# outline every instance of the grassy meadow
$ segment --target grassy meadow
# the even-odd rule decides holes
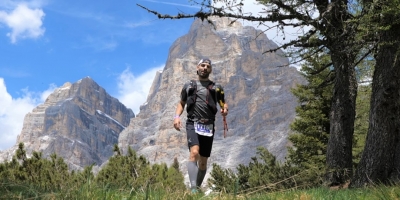
[[[149,187],[138,191],[133,188],[131,190],[121,189],[113,189],[107,186],[101,186],[88,182],[79,188],[65,188],[58,191],[43,191],[34,186],[24,185],[17,185],[1,183],[0,188],[0,199],[92,199],[115,200],[148,199],[154,200],[169,199],[186,200],[195,199],[226,200],[230,199],[273,200],[277,199],[282,200],[292,199],[305,200],[355,200],[389,200],[400,199],[400,187],[396,186],[379,186],[361,189],[335,188],[329,188],[323,187],[304,190],[299,190],[293,189],[284,191],[262,192],[263,187],[253,189],[251,192],[234,194],[229,194],[221,192],[202,192],[195,194],[191,194],[189,190],[185,191],[169,191],[162,188],[153,188]]]

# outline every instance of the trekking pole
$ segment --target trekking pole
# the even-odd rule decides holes
[[[226,121],[226,116],[223,116],[224,128],[224,139],[226,136],[226,131],[228,131],[228,127]]]
[[[218,99],[217,99],[222,110],[223,108],[224,110],[224,95],[223,91],[221,91],[218,87],[217,90],[217,95]],[[226,116],[223,116],[224,130],[224,138],[226,137],[226,133],[228,130],[228,128],[226,120]]]

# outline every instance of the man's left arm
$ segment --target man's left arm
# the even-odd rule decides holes
[[[221,85],[217,85],[217,95],[218,99],[217,100],[220,106],[221,110],[221,112],[222,116],[226,116],[228,113],[228,105],[225,101],[224,91],[222,86]]]

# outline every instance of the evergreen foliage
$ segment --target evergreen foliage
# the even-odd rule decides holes
[[[118,151],[120,150],[115,151],[116,155],[112,156],[107,163],[98,174],[95,181],[105,183],[112,187],[129,187],[130,184],[134,188],[146,185],[147,178],[143,180],[142,176],[148,176],[149,166],[149,162],[142,156],[137,156],[135,151],[133,151],[130,147],[127,154],[128,155],[124,156]]]
[[[335,75],[331,68],[326,66],[331,65],[330,56],[321,53],[317,55],[305,56],[305,62],[302,66],[301,71],[307,81],[307,85],[300,85],[292,90],[293,94],[299,99],[299,105],[296,109],[297,117],[291,125],[291,130],[295,132],[289,136],[289,141],[293,144],[288,149],[288,154],[287,161],[282,164],[278,163],[273,155],[263,148],[258,149],[257,154],[248,165],[239,165],[236,169],[236,173],[229,169],[223,169],[214,163],[209,182],[209,186],[212,186],[214,190],[232,193],[237,189],[241,192],[264,191],[270,191],[284,189],[318,187],[323,183],[323,177],[326,171],[326,155],[330,126],[329,116],[331,105],[332,90],[333,88],[332,81]],[[355,138],[353,148],[354,155],[353,162],[355,166],[358,162],[365,142],[365,136],[368,125],[369,97],[371,88],[370,84],[359,87],[359,94],[357,100],[357,115],[355,127]],[[358,78],[363,80],[371,74],[372,67],[364,62],[358,68],[359,73]]]
[[[275,191],[287,188],[292,188],[303,187],[301,182],[297,182],[296,175],[301,172],[295,167],[285,164],[287,163],[282,164],[276,161],[276,157],[271,154],[268,150],[260,146],[257,150],[257,155],[251,158],[251,162],[247,166],[240,164],[237,168],[237,172],[235,173],[229,169],[222,169],[218,164],[213,164],[213,169],[209,176],[211,176],[208,181],[209,186],[215,191],[230,193],[234,193],[235,190],[239,193],[258,192],[266,192]]]
[[[151,165],[144,156],[138,156],[134,150],[129,147],[127,155],[123,156],[116,145],[114,148],[115,155],[109,159],[108,163],[103,167],[96,177],[96,183],[107,185],[113,188],[131,188],[136,191],[145,190],[149,186],[163,187],[164,188],[174,190],[182,190],[186,188],[183,182],[183,175],[173,167],[168,168],[166,164],[157,164]]]
[[[356,101],[356,115],[354,131],[353,148],[353,159],[354,169],[356,169],[361,157],[363,151],[365,146],[369,123],[370,103],[371,96],[372,92],[372,86],[371,82],[373,74],[375,64],[375,60],[371,57],[367,57],[357,66],[359,85],[358,93]]]
[[[232,193],[235,189],[235,182],[238,178],[236,174],[230,169],[223,169],[222,167],[215,163],[213,163],[213,167],[211,172],[210,173],[210,177],[208,180],[208,186],[212,188],[215,191],[219,191],[228,193]],[[246,176],[240,184],[240,188],[244,188],[248,179]]]
[[[329,114],[331,106],[332,91],[333,87],[331,80],[334,75],[330,69],[325,67],[331,63],[330,58],[327,54],[321,54],[306,58],[306,62],[302,65],[301,72],[309,84],[303,85],[298,85],[296,89],[292,89],[293,94],[297,97],[300,105],[296,109],[297,117],[291,125],[291,129],[295,132],[289,136],[289,140],[292,142],[293,146],[288,148],[288,156],[289,162],[303,170],[311,170],[312,168],[313,173],[310,173],[310,181],[314,180],[312,185],[320,184],[320,179],[315,176],[322,174],[325,169],[326,161],[326,152],[330,129]]]
[[[172,167],[176,169],[176,171],[180,171],[179,167],[179,163],[177,158],[175,157],[173,162]]]
[[[10,162],[6,162],[0,165],[0,181],[4,183],[22,184],[31,185],[44,191],[50,191],[59,190],[68,187],[68,183],[64,180],[69,180],[70,176],[67,165],[61,157],[58,157],[54,154],[50,156],[50,160],[42,158],[42,153],[38,152],[33,152],[31,158],[27,158],[23,143],[20,143],[15,155]],[[0,188],[0,192],[3,188]]]
[[[23,143],[20,143],[18,149],[10,162],[0,163],[0,198],[13,198],[16,193],[27,198],[36,197],[38,191],[49,193],[59,192],[68,196],[72,196],[76,195],[80,196],[84,195],[85,190],[91,190],[99,187],[117,190],[130,190],[134,193],[140,191],[147,191],[150,187],[170,191],[183,191],[186,189],[183,176],[175,167],[169,167],[165,164],[156,164],[152,165],[142,156],[137,156],[136,152],[130,148],[124,157],[116,144],[114,148],[115,154],[99,172],[96,177],[93,173],[93,165],[85,167],[82,171],[69,171],[67,165],[62,158],[53,153],[49,159],[44,159],[41,152],[33,152],[32,157],[28,158]],[[75,194],[71,193],[73,190]]]
[[[372,90],[371,85],[363,85],[359,87],[356,105],[356,110],[355,131],[354,135],[353,154],[353,158],[354,168],[355,170],[361,158],[362,153],[365,145],[368,128],[369,120],[370,98]]]
[[[400,76],[399,52],[400,40],[399,34],[400,26],[400,0],[362,0],[358,1],[338,0],[298,1],[283,0],[281,1],[263,0],[256,1],[265,7],[261,14],[243,12],[245,2],[235,0],[215,1],[219,4],[213,4],[207,0],[203,0],[198,3],[200,7],[194,15],[181,12],[174,16],[169,14],[164,15],[137,4],[142,8],[162,19],[172,19],[197,18],[212,23],[211,16],[228,17],[233,21],[240,20],[246,20],[263,24],[270,22],[275,24],[268,24],[264,31],[275,28],[282,33],[284,40],[286,35],[285,28],[297,28],[301,34],[296,38],[271,49],[266,49],[265,53],[275,51],[279,49],[292,50],[297,53],[298,57],[290,56],[291,63],[298,63],[304,59],[303,52],[313,49],[315,54],[325,51],[330,57],[335,75],[330,112],[329,137],[325,156],[327,172],[325,178],[326,183],[333,186],[344,184],[351,179],[357,183],[352,186],[357,187],[379,183],[391,183],[393,179],[400,179],[399,162],[392,162],[400,158],[396,147],[400,146],[397,132],[400,128],[397,118],[400,112],[399,98]],[[364,150],[362,150],[365,125],[357,124],[356,120],[357,99],[359,75],[357,71],[358,64],[372,54],[377,61],[375,67],[370,103],[368,135]],[[314,137],[308,138],[302,136],[298,139],[293,136],[292,140],[300,141],[297,145],[306,147],[308,142],[316,144],[321,142]],[[320,162],[323,157],[323,152],[318,152],[320,156],[316,156],[312,151],[306,151],[312,154],[315,162]],[[292,158],[294,162],[306,165],[306,161],[299,158]],[[352,179],[354,168],[357,163],[357,174]],[[322,117],[322,113],[312,113],[317,117]],[[360,117],[367,113],[363,110]],[[323,142],[318,148],[323,149]],[[358,158],[363,151],[362,159]],[[324,133],[328,130],[319,130]],[[318,130],[306,130],[312,132]]]

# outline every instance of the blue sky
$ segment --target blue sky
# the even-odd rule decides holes
[[[0,150],[8,148],[15,144],[17,135],[21,132],[24,116],[39,104],[43,103],[49,94],[56,88],[61,86],[66,82],[73,83],[87,76],[91,77],[111,95],[118,98],[137,114],[139,110],[139,106],[145,102],[148,92],[156,71],[163,68],[167,58],[170,45],[179,37],[187,33],[194,19],[178,20],[161,20],[136,5],[137,3],[158,11],[173,14],[183,11],[190,13],[197,11],[198,7],[190,5],[187,0],[161,1],[132,0],[102,1],[82,0],[78,1],[62,0],[32,0],[28,1],[10,0],[0,0],[0,123],[1,131]]]
[[[0,128],[0,150],[7,149],[15,144],[17,136],[21,131],[25,115],[38,105],[43,103],[49,94],[56,88],[67,82],[73,83],[88,76],[94,80],[110,94],[118,99],[137,114],[139,110],[139,106],[145,102],[156,71],[162,70],[167,59],[169,48],[174,41],[187,33],[194,19],[168,20],[161,20],[136,5],[140,4],[161,13],[175,15],[179,12],[194,14],[200,7],[192,5],[188,0],[120,0],[116,1],[106,0],[101,1],[85,0],[74,1],[68,0],[0,0]],[[255,0],[246,0],[247,11],[255,13],[261,9],[255,4]]]

